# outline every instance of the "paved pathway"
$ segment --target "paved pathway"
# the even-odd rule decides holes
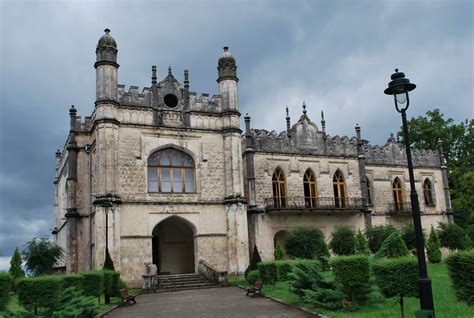
[[[137,304],[116,309],[109,313],[106,317],[115,318],[127,317],[138,318],[146,317],[181,318],[213,318],[244,317],[275,318],[292,317],[290,318],[310,317],[314,316],[284,305],[263,297],[258,297],[254,298],[245,296],[245,291],[236,287],[230,287],[226,288],[218,288],[202,289],[141,295],[136,298]]]

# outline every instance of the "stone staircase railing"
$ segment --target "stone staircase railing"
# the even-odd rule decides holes
[[[198,266],[198,272],[204,275],[210,281],[220,285],[222,287],[223,287],[227,286],[228,280],[228,275],[227,271],[219,271],[214,268],[205,261],[204,260],[200,260]]]

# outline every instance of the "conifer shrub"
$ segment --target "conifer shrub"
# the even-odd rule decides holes
[[[395,258],[407,256],[409,255],[409,251],[404,242],[398,229],[388,236],[383,242],[380,248],[374,256],[374,259],[387,258]]]
[[[350,301],[359,304],[363,304],[367,299],[367,295],[371,292],[370,277],[370,273],[368,257],[364,255],[352,255],[348,256],[339,256],[332,259],[330,263],[333,271],[336,283],[342,285],[342,291],[346,293],[350,297]]]
[[[416,241],[414,227],[413,225],[409,224],[410,225],[406,225],[400,230],[402,238],[405,243],[405,244],[410,251],[412,250],[416,250]]]
[[[9,293],[11,289],[11,277],[8,273],[2,272],[0,272],[0,311],[3,310],[8,302],[9,298]]]
[[[416,257],[403,257],[399,258],[380,260],[374,263],[372,267],[376,283],[386,298],[395,297],[400,297],[400,304],[402,316],[403,318],[404,314],[403,297],[411,296],[414,297],[418,297],[418,265]]]
[[[275,246],[274,255],[274,259],[277,260],[283,260],[284,258],[284,251],[282,246],[280,242],[278,241],[277,241]]]
[[[258,264],[258,270],[261,278],[264,283],[268,284],[272,284],[274,285],[277,280],[277,267],[275,263],[276,262],[270,261],[268,262],[262,262]]]
[[[16,248],[14,252],[10,261],[10,267],[9,272],[11,276],[14,280],[24,277],[25,275],[24,271],[22,267],[22,259],[18,248]]]
[[[432,263],[437,263],[441,262],[442,257],[441,250],[441,246],[433,226],[431,226],[431,231],[426,246],[427,257],[429,262]]]
[[[474,250],[470,250],[456,253],[449,256],[446,261],[447,262],[449,274],[453,284],[458,299],[466,302],[471,305],[474,305]]]
[[[329,246],[334,254],[339,255],[350,255],[355,253],[356,241],[354,233],[352,229],[346,226],[342,226],[335,229],[332,234],[332,238],[330,242]]]
[[[296,258],[307,259],[319,258],[324,257],[329,257],[329,253],[327,245],[325,241],[323,233],[318,229],[313,227],[307,226],[300,226],[290,231],[286,237],[284,242],[286,253]]]
[[[260,279],[260,277],[259,270],[258,270],[249,271],[249,272],[247,276],[247,282],[252,285],[254,285],[256,281]]]
[[[366,238],[364,234],[362,233],[360,229],[359,229],[356,235],[356,246],[355,244],[356,253],[365,254],[370,254],[370,251],[368,247],[368,243]]]
[[[454,223],[439,223],[439,230],[438,235],[441,245],[441,246],[445,247],[451,250],[459,249],[460,250],[464,249],[464,238],[465,234],[463,229],[458,225]]]
[[[379,250],[381,246],[383,241],[391,234],[396,230],[393,226],[389,225],[385,226],[375,226],[371,227],[366,230],[366,238],[367,236],[369,250],[373,253],[375,253]]]
[[[245,278],[247,278],[248,272],[253,270],[257,270],[258,269],[257,264],[261,262],[262,261],[260,256],[259,253],[258,249],[256,245],[254,245],[254,246],[251,258],[250,257],[250,262],[249,266],[246,270],[244,276],[245,274]]]
[[[304,290],[311,289],[312,286],[323,280],[319,264],[307,262],[299,262],[288,275],[290,287],[290,291],[300,296],[304,296]]]
[[[89,296],[97,296],[100,304],[100,295],[102,295],[104,290],[104,275],[102,271],[92,270],[94,271],[89,271],[80,273],[83,278],[83,283],[82,283],[84,295]]]
[[[99,305],[95,302],[95,297],[91,296],[84,296],[80,290],[75,287],[68,287],[62,292],[59,303],[57,308],[52,315],[52,318],[75,318],[79,317],[84,318],[94,318],[99,312]]]
[[[47,309],[47,311],[51,313],[57,306],[60,300],[63,280],[61,276],[40,276],[33,278],[23,278],[18,280],[17,285],[18,300],[23,306],[29,310],[35,309],[35,315],[37,312],[37,308],[42,307]]]
[[[63,285],[63,289],[65,289],[71,287],[75,287],[79,290],[82,290],[82,286],[83,276],[82,276],[79,274],[70,274],[62,276]]]

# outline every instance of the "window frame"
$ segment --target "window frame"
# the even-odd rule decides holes
[[[288,207],[287,185],[286,178],[285,174],[281,168],[276,168],[272,175],[272,185],[273,203],[275,208],[284,208]],[[282,194],[283,191],[283,196]]]
[[[399,177],[397,177],[393,180],[392,185],[392,189],[394,206],[396,211],[404,211],[404,202],[405,204],[404,195],[404,188],[403,183]]]
[[[334,200],[335,208],[347,208],[348,205],[347,190],[345,179],[343,174],[339,169],[334,173],[333,178],[333,184]]]
[[[434,197],[433,193],[434,194],[433,184],[431,180],[429,178],[425,178],[425,180],[423,183],[423,190],[424,200],[425,206],[430,207],[434,207],[436,206]]]
[[[311,169],[307,169],[304,175],[303,180],[304,194],[304,198],[305,208],[318,208],[319,204],[318,195],[318,190],[316,177],[314,173]]]

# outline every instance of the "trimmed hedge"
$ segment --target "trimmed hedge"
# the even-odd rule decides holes
[[[108,304],[110,303],[110,297],[115,294],[115,293],[118,289],[118,283],[120,274],[117,272],[109,270],[104,270],[102,271],[103,275],[103,287],[105,299],[105,303]]]
[[[405,296],[409,296],[418,297],[418,268],[417,259],[414,257],[404,257],[400,258],[395,258],[378,261],[373,264],[373,271],[376,282],[381,291],[386,297]]]
[[[369,261],[367,255],[353,255],[349,256],[344,256],[334,257],[330,262],[335,279],[335,282],[341,285],[344,292],[351,296],[352,301],[358,303],[362,303],[367,299],[367,295],[370,291],[370,276]]]
[[[258,270],[252,270],[254,271],[249,271],[247,277],[247,282],[252,285],[255,284],[256,281],[260,279],[260,275]]]
[[[52,311],[60,302],[62,289],[63,279],[61,276],[39,276],[41,277],[29,278],[23,278],[17,281],[17,292],[19,301],[25,308],[34,309],[38,307],[45,307]]]
[[[9,299],[9,294],[11,287],[11,277],[8,273],[2,272],[0,272],[0,311],[4,309]]]
[[[97,296],[99,299],[99,303],[100,301],[100,295],[103,294],[104,288],[104,275],[102,271],[93,270],[95,271],[93,271],[83,272],[79,274],[83,277],[83,285],[82,283],[84,295],[91,296]]]
[[[70,275],[66,275],[62,276],[63,284],[63,289],[65,289],[69,287],[74,287],[78,289],[78,290],[82,290],[83,276],[82,276],[78,274],[68,274]]]
[[[446,262],[447,262],[449,273],[458,299],[466,302],[472,305],[474,304],[474,250],[466,251],[453,254],[448,257]]]
[[[356,239],[354,233],[352,229],[346,226],[342,226],[335,229],[332,234],[332,238],[329,245],[334,254],[339,255],[351,255],[355,253],[356,249]]]
[[[269,261],[271,262],[262,262],[258,264],[258,270],[261,278],[264,283],[271,284],[269,283],[274,284],[277,280],[277,267],[274,261]]]
[[[464,229],[458,225],[454,223],[440,223],[439,226],[438,238],[440,239],[441,246],[446,247],[451,250],[455,250],[457,249],[461,250],[465,248],[465,244],[464,239],[465,236]]]

